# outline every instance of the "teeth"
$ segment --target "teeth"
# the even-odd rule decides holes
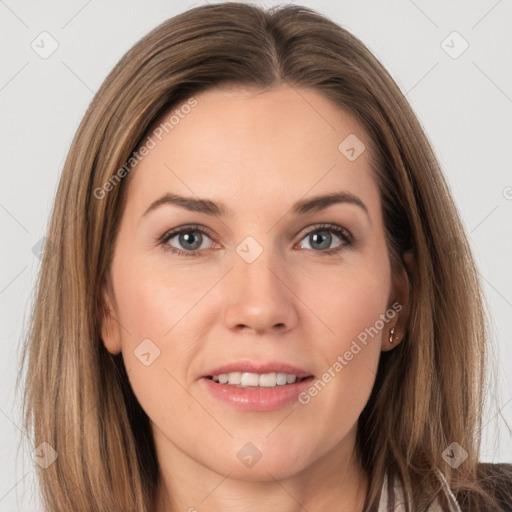
[[[295,375],[290,374],[286,374],[286,376],[287,384],[291,384],[295,382],[297,378]]]
[[[225,374],[213,375],[212,380],[221,384],[235,385],[241,387],[272,387],[295,383],[297,380],[301,380],[296,375],[283,373],[272,373],[262,374],[243,372],[230,372],[232,373]]]
[[[278,373],[276,376],[276,381],[277,385],[283,385],[287,384],[287,375],[283,373]]]
[[[227,373],[228,383],[231,385],[240,385],[241,383],[241,378],[242,374],[239,372],[233,372],[228,374]]]
[[[240,385],[244,387],[251,386],[258,386],[259,384],[260,377],[258,374],[252,373],[243,373],[242,376]]]
[[[275,387],[277,383],[277,374],[275,373],[272,373],[268,374],[263,374],[259,377],[258,382],[258,384],[262,387]],[[255,375],[257,374],[252,374]]]

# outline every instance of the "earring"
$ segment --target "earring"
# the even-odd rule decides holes
[[[393,338],[395,330],[395,327],[393,327],[392,329],[391,327],[389,338],[389,343],[392,344],[393,342]],[[394,339],[398,341],[399,337],[398,336]]]

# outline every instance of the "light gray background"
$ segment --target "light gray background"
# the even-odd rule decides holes
[[[455,1],[368,1],[346,0],[339,2],[317,1],[298,2],[324,13],[363,40],[389,70],[407,96],[420,119],[437,153],[464,221],[478,263],[493,328],[498,377],[497,402],[486,409],[481,460],[512,462],[512,349],[511,345],[512,285],[512,178],[510,149],[512,145],[512,73],[510,57],[512,46],[512,4],[507,0]],[[74,133],[92,96],[113,66],[129,47],[160,22],[201,2],[72,1],[26,2],[0,1],[0,29],[1,65],[0,86],[2,150],[1,154],[0,223],[1,229],[0,308],[1,320],[0,345],[0,511],[35,510],[34,473],[28,445],[18,452],[19,439],[25,439],[21,428],[20,403],[14,392],[23,323],[30,311],[31,292],[40,261],[31,250],[44,235],[59,176]],[[44,30],[50,33],[60,46],[48,59],[42,59],[30,46]],[[455,30],[470,44],[467,50],[455,60],[440,45]],[[462,40],[451,37],[446,42],[452,53],[462,48]],[[276,5],[265,1],[264,6]]]

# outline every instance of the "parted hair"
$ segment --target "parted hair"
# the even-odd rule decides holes
[[[111,355],[105,348],[99,332],[103,316],[102,291],[109,286],[110,267],[129,177],[120,180],[100,199],[93,193],[114,177],[139,147],[152,124],[166,112],[200,92],[213,88],[237,86],[267,90],[280,85],[314,89],[356,117],[368,134],[372,149],[372,173],[380,191],[385,231],[392,272],[407,271],[410,284],[410,300],[405,338],[396,348],[381,354],[374,389],[358,421],[356,449],[370,482],[364,510],[376,507],[385,472],[394,475],[412,490],[413,511],[423,510],[437,495],[442,499],[441,486],[435,472],[440,469],[464,510],[501,510],[481,484],[477,471],[488,337],[486,317],[477,270],[457,209],[425,133],[401,90],[378,60],[357,37],[312,9],[294,5],[264,9],[250,4],[228,3],[196,7],[167,20],[135,44],[111,71],[92,100],[72,142],[58,186],[48,229],[48,248],[43,256],[23,352],[25,425],[37,447],[44,440],[58,452],[58,459],[46,469],[38,468],[38,478],[46,510],[50,512],[154,512],[159,469],[148,418],[132,392],[121,355]],[[469,454],[464,463],[454,470],[442,457],[443,450],[455,441]],[[405,268],[402,253],[407,249],[415,255],[412,269]]]

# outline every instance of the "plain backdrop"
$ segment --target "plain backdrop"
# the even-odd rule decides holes
[[[492,325],[498,385],[493,394],[497,402],[486,407],[481,455],[483,461],[512,462],[512,349],[511,345],[512,287],[512,179],[510,150],[512,145],[512,71],[510,57],[512,45],[512,3],[505,1],[344,0],[295,2],[320,11],[359,37],[384,64],[404,92],[418,116],[438,156],[463,219],[479,268]],[[0,280],[0,512],[41,510],[36,494],[31,447],[21,426],[20,395],[14,390],[24,324],[30,311],[33,287],[39,266],[38,245],[45,232],[60,173],[74,133],[95,91],[121,56],[146,33],[167,18],[204,2],[69,1],[0,1],[0,38],[1,56],[0,95],[1,108],[0,201],[1,253]],[[264,2],[259,5],[270,6],[275,2]]]

